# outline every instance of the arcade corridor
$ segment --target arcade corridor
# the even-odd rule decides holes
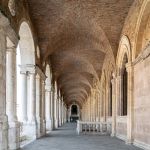
[[[76,133],[76,124],[72,123],[68,123],[70,124],[66,124],[58,129],[53,131],[45,137],[38,140],[36,140],[36,141],[21,149],[22,150],[140,150],[139,148],[132,146],[128,146],[122,141],[115,138],[111,138],[110,136],[88,135],[84,135],[78,136]]]
[[[150,75],[150,0],[0,0],[0,150],[16,150],[20,149],[25,150],[135,150],[139,148],[146,150],[150,150]],[[73,123],[77,122],[77,126]]]

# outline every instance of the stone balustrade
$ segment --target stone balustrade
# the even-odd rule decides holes
[[[81,121],[77,121],[77,128],[76,130],[78,135],[80,135],[80,133],[87,134],[87,133],[91,133],[103,135],[110,135],[111,133],[111,123],[105,122],[89,122]]]

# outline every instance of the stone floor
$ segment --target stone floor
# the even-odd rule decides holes
[[[45,137],[35,141],[27,146],[21,149],[24,150],[141,150],[138,148],[133,146],[129,146],[127,145],[122,141],[115,138],[112,138],[108,136],[89,135],[84,135],[78,136],[76,133],[75,128],[76,130],[76,126],[77,125],[69,123],[71,124],[66,124],[62,127],[57,130],[53,131],[48,135]]]

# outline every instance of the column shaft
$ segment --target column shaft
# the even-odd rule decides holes
[[[37,73],[36,78],[36,117],[37,123],[36,136],[37,138],[41,137],[41,129],[42,131],[41,126],[42,122],[41,117],[41,88],[40,81],[40,77]]]
[[[30,93],[29,97],[30,105],[29,104],[30,108],[29,111],[30,109],[29,116],[29,122],[31,123],[35,123],[36,119],[36,86],[35,77],[35,73],[30,73],[29,75],[30,79],[29,77],[30,83]]]
[[[46,133],[46,127],[45,114],[45,82],[46,81],[42,80],[42,110],[41,114],[42,124],[42,135],[45,135]]]
[[[117,117],[116,108],[116,83],[117,79],[113,78],[115,79],[112,79],[111,83],[112,81],[112,131],[111,136],[115,136],[116,134],[116,115]]]
[[[21,88],[21,92],[20,90],[22,98],[21,99],[21,120],[22,122],[26,122],[28,120],[27,115],[27,76],[26,72],[21,72],[21,86],[22,84]]]
[[[0,86],[1,84],[0,91],[0,100],[1,98],[0,103],[0,150],[7,150],[8,148],[8,125],[6,113],[6,39],[4,31],[1,28],[0,31]]]
[[[15,47],[10,47],[8,48],[7,49],[7,53],[6,64],[7,62],[6,69],[6,94],[7,110],[8,120],[12,122],[15,122],[17,120],[16,111],[16,51]]]
[[[133,99],[133,68],[131,63],[128,63],[126,66],[128,74],[128,82],[127,80],[128,84],[128,89],[127,94],[128,92],[127,98],[128,102],[127,103],[127,139],[126,143],[128,144],[132,144],[133,142],[133,120],[134,122],[133,114],[133,110],[134,112],[133,107],[134,104]]]
[[[9,145],[10,149],[18,149],[20,146],[19,142],[20,143],[19,139],[20,135],[20,127],[19,123],[17,119],[17,109],[16,86],[16,48],[13,46],[11,46],[7,48],[6,67],[6,100],[7,104],[6,106],[8,118],[9,124],[9,135],[8,137],[9,141]]]

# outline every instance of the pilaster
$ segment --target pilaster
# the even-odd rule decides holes
[[[128,82],[127,80],[128,84],[128,90],[127,94],[128,93],[127,97],[128,101],[127,106],[127,139],[126,143],[128,144],[132,144],[133,142],[133,120],[134,122],[133,113],[134,113],[133,106],[134,105],[133,98],[133,68],[132,63],[128,63],[127,65],[126,63],[127,74],[128,72]]]

